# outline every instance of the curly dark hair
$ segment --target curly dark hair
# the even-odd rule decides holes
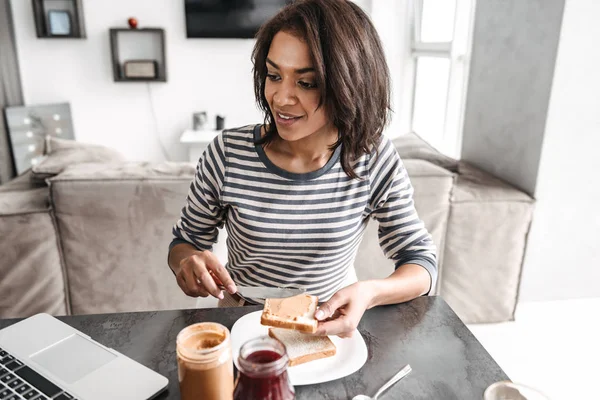
[[[372,22],[359,6],[347,0],[297,0],[285,7],[261,27],[256,36],[256,42],[252,54],[255,96],[259,107],[264,113],[266,134],[258,143],[268,145],[278,134],[264,91],[267,75],[266,60],[272,40],[279,31],[284,31],[298,37],[307,43],[315,71],[317,88],[320,92],[319,108],[323,106],[339,132],[338,140],[332,145],[332,149],[341,145],[341,166],[350,178],[358,178],[352,167],[353,161],[377,148],[384,128],[389,120],[390,106],[390,83],[389,72],[381,42]]]

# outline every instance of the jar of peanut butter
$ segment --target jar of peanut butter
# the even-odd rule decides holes
[[[217,323],[205,322],[191,325],[183,329],[177,336],[176,344],[181,400],[231,400],[233,396],[233,390],[234,384],[232,354],[229,329]]]

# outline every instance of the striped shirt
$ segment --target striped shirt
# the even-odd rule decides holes
[[[417,215],[413,202],[413,189],[404,167],[391,141],[383,136],[379,148],[379,154],[365,154],[353,163],[354,170],[361,180],[352,179],[345,174],[340,163],[340,146],[336,149],[326,165],[316,171],[305,173],[291,173],[280,168],[271,162],[260,145],[254,144],[261,136],[259,124],[222,132],[207,148],[198,162],[197,170],[179,219],[173,228],[174,238],[170,247],[180,243],[189,243],[201,250],[210,250],[217,239],[218,228],[224,225],[227,231],[228,260],[226,267],[236,284],[254,286],[301,287],[325,301],[341,288],[348,274],[353,272],[353,263],[364,231],[371,217],[379,222],[379,242],[386,256],[395,262],[396,268],[408,263],[419,264],[431,274],[433,288],[437,275],[435,248],[430,235]],[[259,299],[246,299],[259,304]]]

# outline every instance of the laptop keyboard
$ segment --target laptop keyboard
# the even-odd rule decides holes
[[[30,368],[1,348],[0,349],[0,400],[45,400],[49,399],[58,400],[72,400],[74,397],[35,371]]]

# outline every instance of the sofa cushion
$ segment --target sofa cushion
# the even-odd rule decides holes
[[[172,226],[178,218],[193,177],[194,166],[185,164],[171,164],[130,163],[121,165],[86,164],[70,167],[61,174],[49,180],[51,193],[56,214],[68,277],[73,314],[188,308],[195,307],[195,299],[188,297],[180,290],[172,273],[167,264],[167,250],[172,237]]]
[[[48,136],[46,140],[45,149],[46,156],[42,162],[32,167],[33,177],[34,180],[43,180],[60,173],[69,166],[81,163],[91,162],[104,163],[121,162],[125,160],[123,156],[118,152],[112,149],[103,146],[90,144]]]
[[[48,191],[47,187],[8,191],[7,189],[17,189],[21,184],[3,187],[0,193],[0,283],[0,318],[27,317],[37,313],[44,312],[54,315],[67,315],[67,306],[60,253],[55,228],[48,203]]]
[[[96,179],[111,180],[125,180],[152,179],[157,178],[169,180],[179,180],[184,179],[191,183],[195,172],[195,164],[190,162],[165,162],[161,163],[139,162],[125,162],[121,163],[106,164],[94,163],[85,163],[71,166],[66,168],[54,181],[82,180],[92,180]]]
[[[503,181],[461,160],[458,164],[458,170],[456,186],[453,192],[452,202],[470,202],[474,201],[483,202],[491,202],[504,201],[533,203],[534,199],[526,193]]]
[[[457,172],[458,162],[456,159],[446,156],[437,150],[413,131],[393,139],[392,141],[396,148],[400,156],[403,160],[412,159],[419,159],[428,161],[433,164],[453,172]]]

